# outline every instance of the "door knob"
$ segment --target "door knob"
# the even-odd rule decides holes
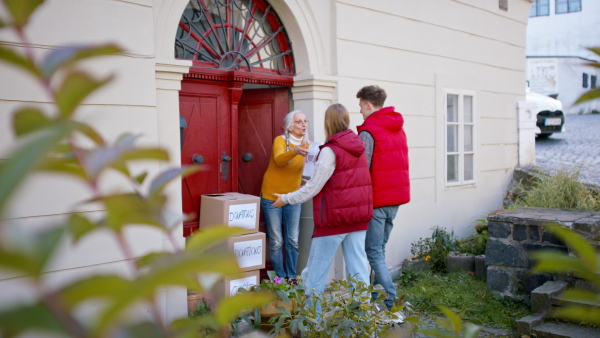
[[[247,162],[251,161],[253,157],[251,153],[245,153],[242,158],[243,160],[243,161]]]
[[[192,157],[192,162],[195,164],[201,164],[205,161],[204,160],[203,156],[195,154]]]

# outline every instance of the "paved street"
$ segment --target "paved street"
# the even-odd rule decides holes
[[[536,167],[546,171],[564,168],[576,168],[581,167],[580,180],[585,183],[600,186],[600,114],[588,114],[584,115],[566,115],[566,123],[565,121],[566,132],[562,133],[556,133],[545,139],[536,139]]]

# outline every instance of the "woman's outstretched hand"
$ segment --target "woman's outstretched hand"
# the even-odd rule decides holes
[[[282,207],[286,205],[282,200],[281,194],[277,194],[275,193],[272,195],[277,196],[277,199],[272,205],[276,207]]]
[[[306,157],[308,153],[308,149],[304,149],[305,146],[307,146],[303,143],[298,146],[294,147],[292,150],[294,154],[299,155]]]

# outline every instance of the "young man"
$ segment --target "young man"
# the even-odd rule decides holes
[[[410,201],[410,191],[408,149],[406,136],[403,128],[404,120],[402,115],[395,111],[395,107],[382,107],[387,97],[386,91],[377,86],[366,86],[359,90],[356,96],[359,100],[360,111],[364,119],[364,124],[358,127],[359,135],[366,148],[365,152],[370,170],[373,188],[374,212],[366,235],[365,248],[370,265],[375,274],[374,284],[381,284],[388,295],[384,302],[390,310],[396,297],[396,290],[386,263],[385,252],[385,247],[393,227],[393,221],[396,216],[399,206]]]

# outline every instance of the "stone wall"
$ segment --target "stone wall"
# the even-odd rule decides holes
[[[600,231],[600,212],[536,208],[515,208],[488,216],[488,225],[489,237],[486,249],[487,283],[490,290],[499,292],[501,295],[520,298],[529,296],[532,290],[550,280],[557,278],[550,274],[530,274],[530,269],[535,263],[529,259],[529,253],[542,249],[554,249],[568,252],[566,246],[556,237],[545,229],[549,224],[559,224],[579,231],[587,237],[596,240]]]

